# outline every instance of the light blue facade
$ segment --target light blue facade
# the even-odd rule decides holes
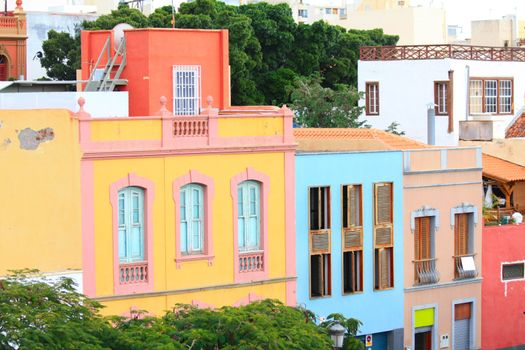
[[[370,334],[398,330],[402,329],[404,321],[403,316],[404,294],[403,289],[403,191],[402,152],[397,151],[327,153],[296,153],[296,221],[297,303],[323,317],[335,312],[359,319],[363,324],[360,334]],[[310,299],[309,286],[309,196],[309,187],[331,186],[331,296]],[[363,235],[363,292],[343,296],[342,279],[342,185],[357,184],[362,185]],[[374,269],[373,214],[374,198],[373,193],[374,183],[393,182],[394,268],[394,288],[386,290],[374,291]],[[371,349],[387,349],[378,341]]]

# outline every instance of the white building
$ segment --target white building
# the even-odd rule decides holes
[[[432,129],[432,122],[427,123],[429,108],[435,113],[435,130],[432,134],[437,145],[457,145],[459,140],[487,140],[505,138],[505,131],[524,110],[525,76],[525,48],[494,48],[452,45],[421,45],[419,46],[373,47],[363,47],[358,65],[358,90],[366,93],[365,101],[366,111],[361,117],[375,128],[385,129],[393,122],[399,123],[399,130],[405,131],[407,136],[423,142],[428,142],[428,128]]]

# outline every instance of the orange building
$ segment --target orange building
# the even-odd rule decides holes
[[[22,0],[17,0],[15,11],[4,12],[0,13],[0,81],[4,81],[10,78],[18,79],[26,76],[26,52],[27,26],[26,17],[22,7]]]

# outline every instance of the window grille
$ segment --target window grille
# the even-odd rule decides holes
[[[174,103],[173,110],[174,115],[197,115],[200,113],[201,95],[201,81],[200,66],[186,65],[177,65],[173,67],[173,93]]]

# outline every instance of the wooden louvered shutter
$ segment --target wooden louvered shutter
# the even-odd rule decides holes
[[[391,260],[391,256],[392,252],[391,248],[384,248],[379,250],[379,255],[378,260],[379,266],[378,270],[379,274],[379,289],[383,289],[392,287],[392,276],[391,269],[392,271]]]
[[[455,256],[459,256],[468,254],[468,214],[456,214],[455,217]]]
[[[384,183],[380,184],[375,184],[376,215],[376,224],[385,224],[392,223],[392,184],[388,183]]]
[[[330,230],[322,230],[317,232],[313,232],[310,234],[311,240],[310,244],[311,252],[316,254],[325,253],[330,253]]]
[[[361,249],[362,245],[361,203],[361,185],[349,185],[343,187],[343,249],[346,250]]]
[[[421,217],[416,219],[415,244],[415,260],[422,260],[431,258],[430,235],[430,217]]]

